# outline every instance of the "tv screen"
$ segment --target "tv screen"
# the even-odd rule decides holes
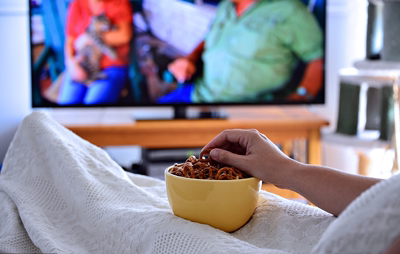
[[[324,103],[325,25],[326,7],[325,0],[221,0],[30,0],[32,69],[32,107],[134,106],[199,105],[297,104]]]

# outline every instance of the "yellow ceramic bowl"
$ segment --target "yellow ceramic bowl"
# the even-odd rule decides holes
[[[171,207],[175,215],[188,220],[209,225],[227,232],[231,232],[236,230],[245,224],[251,217],[255,209],[258,199],[258,192],[261,186],[261,181],[254,177],[236,180],[216,180],[194,179],[177,176],[169,173],[170,166],[165,172],[165,177],[168,199]]]

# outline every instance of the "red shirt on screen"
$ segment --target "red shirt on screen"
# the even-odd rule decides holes
[[[97,3],[96,13],[93,13],[89,5],[89,0],[76,0],[71,3],[68,9],[66,29],[67,36],[70,36],[76,39],[77,38],[84,33],[91,21],[91,17],[103,13],[107,16],[114,25],[123,22],[133,22],[132,9],[129,0],[106,0],[102,1],[102,4]],[[113,66],[125,66],[129,64],[129,58],[128,58],[130,47],[129,43],[120,46],[116,47],[115,46],[118,56],[117,60],[113,60],[104,55],[103,55],[100,63],[102,69]]]

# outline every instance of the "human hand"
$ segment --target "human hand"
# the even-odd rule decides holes
[[[86,81],[88,79],[88,75],[84,69],[83,69],[79,63],[82,60],[78,57],[74,57],[74,58],[68,60],[67,62],[67,66],[68,70],[70,73],[72,80],[82,83]]]
[[[168,69],[175,77],[178,81],[180,83],[182,83],[187,80],[191,78],[196,71],[196,67],[194,63],[188,59],[186,58],[179,58],[174,61],[168,65]]]
[[[213,160],[235,167],[266,182],[273,184],[280,188],[289,188],[289,183],[291,170],[295,168],[299,165],[299,162],[293,160],[287,156],[263,134],[262,134],[256,130],[225,130],[208,143],[202,150],[208,149],[212,149],[210,153]]]
[[[75,50],[75,51],[79,52],[87,46],[93,46],[94,44],[92,39],[87,33],[83,33],[74,40],[74,44],[73,46]]]

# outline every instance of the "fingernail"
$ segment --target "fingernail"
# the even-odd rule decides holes
[[[217,159],[218,157],[218,150],[214,149],[210,151],[210,154],[212,158]]]

